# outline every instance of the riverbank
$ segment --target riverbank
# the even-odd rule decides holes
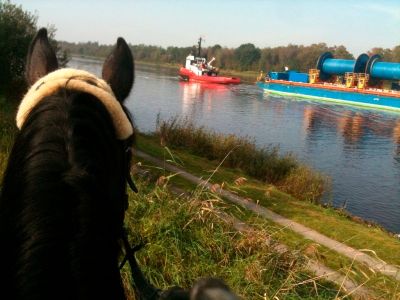
[[[348,213],[330,206],[324,206],[308,201],[302,201],[279,189],[273,184],[265,183],[250,176],[238,168],[232,169],[221,166],[221,161],[209,159],[195,155],[184,149],[177,149],[166,144],[160,145],[159,136],[139,134],[136,147],[146,153],[169,162],[174,162],[179,166],[184,166],[184,169],[201,178],[210,178],[210,182],[217,185],[226,187],[239,195],[250,199],[284,216],[292,219],[339,241],[344,241],[354,248],[363,249],[370,249],[376,252],[379,257],[391,264],[400,265],[400,258],[397,254],[400,249],[400,240],[393,234],[378,226],[353,217]],[[193,186],[189,184],[187,186],[182,182],[174,177],[172,181],[177,180],[176,184],[184,188]],[[163,139],[160,143],[166,143]]]
[[[400,250],[400,241],[392,234],[377,226],[371,225],[351,216],[347,213],[332,207],[326,207],[299,200],[281,191],[275,187],[250,178],[238,169],[232,170],[219,166],[219,161],[213,161],[193,155],[184,150],[161,147],[159,139],[154,136],[141,135],[138,139],[138,148],[169,163],[174,163],[195,175],[207,180],[214,185],[216,190],[222,187],[234,193],[284,216],[313,229],[335,240],[362,251],[386,262],[393,265],[400,265],[400,258],[398,254]],[[391,299],[397,293],[399,283],[395,280],[371,270],[362,263],[357,262],[311,240],[305,239],[284,226],[279,226],[273,222],[265,220],[256,214],[247,211],[235,205],[229,204],[228,211],[243,221],[256,226],[260,229],[274,228],[274,239],[287,245],[294,251],[299,251],[311,258],[315,258],[334,270],[338,270],[347,276],[351,273],[351,278],[375,291],[385,299]],[[175,185],[187,190],[196,190],[196,186],[170,172],[166,172],[165,168],[154,177],[161,176],[168,178],[168,184]],[[153,172],[158,168],[145,160],[144,164]],[[238,186],[239,178],[248,178]]]

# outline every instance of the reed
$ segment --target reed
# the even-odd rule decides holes
[[[223,161],[223,166],[229,168],[239,168],[248,175],[267,183],[275,184],[285,191],[299,199],[304,200],[311,201],[315,203],[319,202],[329,185],[327,178],[316,171],[299,163],[291,153],[281,155],[278,147],[264,147],[260,148],[256,146],[254,139],[247,137],[240,137],[233,135],[227,135],[221,134],[203,127],[198,127],[191,121],[187,117],[182,119],[175,117],[168,120],[162,120],[157,117],[157,129],[156,134],[160,137],[161,143],[173,148],[181,149],[185,149],[196,155],[207,158],[212,161]]]
[[[277,187],[281,190],[295,197],[295,198],[314,203],[319,203],[323,196],[326,192],[331,190],[331,179],[328,177],[314,170],[307,166],[303,165],[299,165],[291,170],[288,175],[277,183]]]

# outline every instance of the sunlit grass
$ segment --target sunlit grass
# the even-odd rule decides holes
[[[220,213],[226,210],[226,204],[212,193],[196,190],[192,194],[179,196],[171,194],[164,186],[155,186],[149,181],[141,181],[139,185],[141,193],[130,195],[130,204],[126,218],[133,244],[143,241],[147,243],[137,256],[146,275],[156,286],[166,288],[175,285],[179,285],[188,288],[199,278],[211,276],[220,278],[226,281],[232,289],[244,299],[298,299],[333,299],[337,293],[337,287],[323,280],[317,279],[304,268],[306,259],[301,253],[289,251],[281,254],[273,250],[266,238],[274,234],[275,228],[271,227],[243,233],[237,232],[230,223],[221,219]],[[129,270],[125,269],[125,278],[129,278]]]
[[[281,154],[278,147],[257,147],[254,140],[248,137],[240,137],[233,135],[227,135],[218,133],[204,127],[198,127],[188,119],[180,119],[175,117],[168,120],[157,120],[157,134],[164,145],[178,149],[184,149],[196,155],[207,158],[211,161],[223,161],[223,166],[229,168],[237,168],[242,170],[248,175],[267,183],[275,184],[285,191],[299,199],[318,203],[329,186],[329,181],[327,177],[308,167],[299,163],[292,154]]]
[[[295,198],[305,200],[314,203],[319,203],[322,197],[325,192],[330,191],[331,185],[331,180],[328,176],[324,176],[324,175],[304,165],[300,165],[295,168],[293,168],[289,174],[285,178],[281,180],[276,184],[279,189],[295,197]]]
[[[238,186],[234,182],[226,169],[220,167],[210,180],[211,183],[218,182],[214,177],[225,177],[226,181],[220,185],[214,184],[216,186],[223,186],[227,189],[234,189],[233,191],[251,201],[257,202],[274,210],[278,209],[278,212],[337,240],[359,249],[370,249],[368,254],[395,265],[400,262],[397,254],[400,248],[400,242],[378,227],[369,227],[362,223],[356,223],[331,208],[326,208],[307,202],[299,201],[270,185],[264,187],[251,180]],[[304,237],[248,211],[230,203],[226,203],[223,210],[256,228],[267,236],[288,246],[301,256],[303,255],[318,261],[339,272],[344,276],[368,287],[376,295],[380,295],[384,299],[397,299],[400,295],[399,283],[394,279],[383,275],[334,251],[305,238]],[[147,176],[151,182],[164,182],[165,178],[169,178],[169,186],[179,186],[187,191],[199,190],[196,186],[187,182],[175,174],[172,174],[145,161],[142,161],[142,167],[148,171]],[[182,154],[172,153],[175,157],[173,159],[169,156],[171,152],[168,149],[166,159],[170,161],[180,161],[186,168],[188,164],[188,156]],[[201,158],[197,158],[202,168],[209,169],[210,165],[204,162]],[[152,143],[146,137],[147,145]],[[192,157],[190,163],[197,159]],[[142,136],[139,140],[142,146]]]

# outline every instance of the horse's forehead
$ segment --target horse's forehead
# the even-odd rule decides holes
[[[40,101],[46,97],[54,94],[61,89],[67,89],[81,91],[95,96],[105,107],[111,116],[117,135],[117,139],[124,140],[130,137],[133,133],[133,127],[121,104],[116,98],[110,86],[105,81],[86,71],[73,69],[60,69],[49,74],[38,80],[30,89],[22,101],[18,110],[16,119],[18,128],[21,129],[23,124],[31,111]]]

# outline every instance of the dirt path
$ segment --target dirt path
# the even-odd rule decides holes
[[[219,191],[222,196],[230,201],[254,212],[278,224],[290,229],[308,239],[312,240],[353,260],[363,264],[376,271],[400,281],[400,269],[393,265],[388,264],[367,254],[321,234],[314,230],[275,213],[272,211],[253,202],[249,201],[230,192],[222,189]],[[140,157],[181,176],[187,180],[198,185],[202,185],[206,188],[210,189],[212,184],[185,171],[140,151],[136,151],[135,154]]]

